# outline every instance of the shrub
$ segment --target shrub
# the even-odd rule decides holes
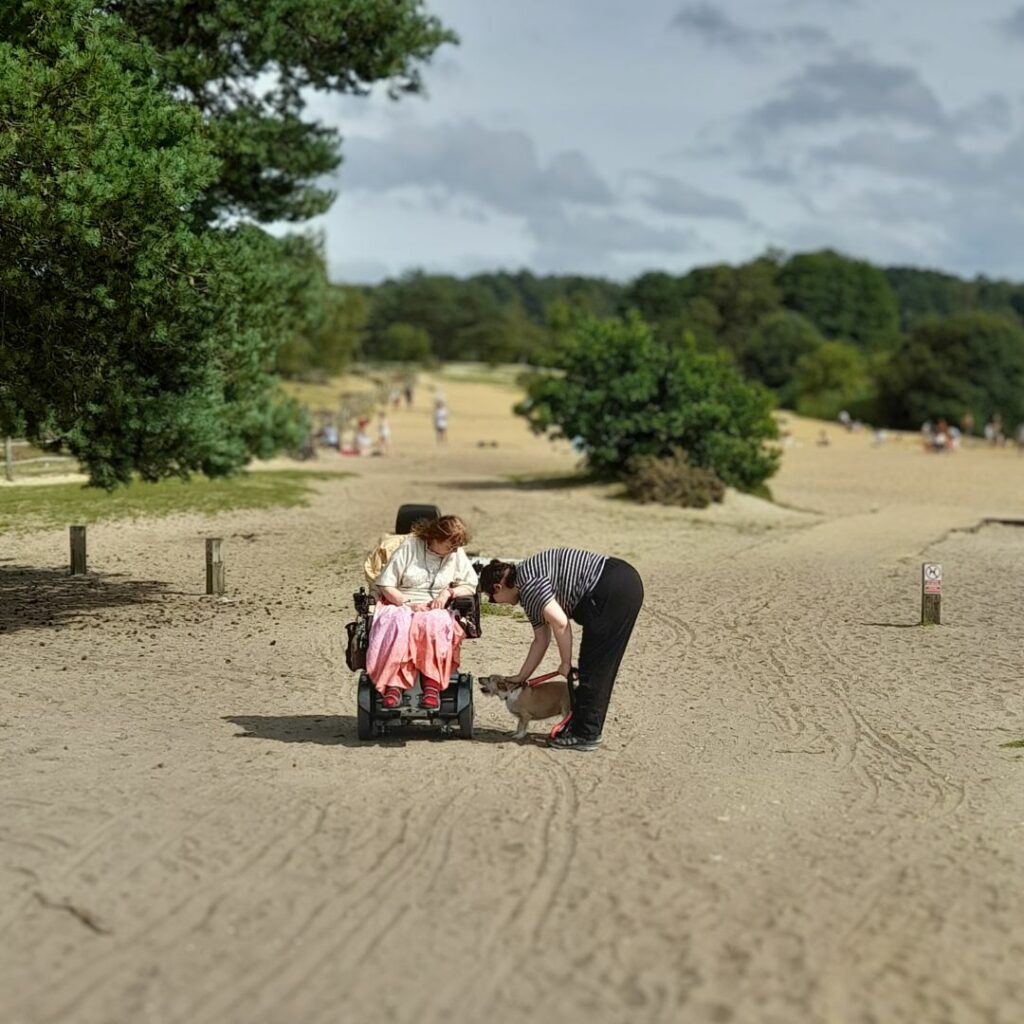
[[[709,469],[726,484],[747,491],[756,491],[777,468],[779,452],[765,443],[778,436],[772,413],[772,395],[762,385],[745,381],[727,358],[698,352],[691,338],[672,343],[655,337],[649,326],[634,315],[624,321],[584,319],[562,336],[552,354],[553,371],[534,376],[527,386],[527,397],[515,410],[528,419],[533,431],[571,440],[597,474],[620,477],[634,456],[670,457],[676,448],[685,448],[693,465]]]
[[[629,496],[639,503],[655,503],[695,508],[706,508],[712,501],[721,503],[725,492],[725,485],[712,471],[691,464],[686,450],[677,448],[667,458],[648,455],[635,456],[629,461],[625,478],[626,490]]]

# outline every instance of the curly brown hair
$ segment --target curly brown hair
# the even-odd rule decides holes
[[[444,515],[432,520],[428,519],[420,520],[413,524],[410,532],[427,543],[434,541],[449,541],[456,547],[463,547],[470,540],[470,533],[465,523],[456,515]]]

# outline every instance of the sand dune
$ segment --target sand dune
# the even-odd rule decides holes
[[[388,459],[321,458],[316,467],[359,474],[321,482],[310,508],[92,526],[89,580],[67,580],[65,531],[0,537],[0,809],[0,1019],[9,1022],[349,1022],[514,1021],[1017,1022],[1024,999],[1024,793],[1021,750],[1002,745],[1024,737],[1020,604],[1024,530],[983,519],[1024,513],[1024,456],[980,446],[947,456],[927,455],[909,435],[875,447],[870,436],[829,429],[832,445],[814,444],[820,425],[795,420],[771,504],[737,494],[707,511],[630,506],[607,487],[552,485],[575,465],[569,449],[532,437],[511,414],[514,389],[441,381],[452,411],[450,445],[434,444],[426,389],[393,419],[395,454]],[[355,739],[354,685],[340,645],[362,554],[402,502],[424,500],[465,515],[478,550],[524,555],[547,545],[574,544],[620,555],[641,569],[648,597],[613,700],[603,750],[579,756],[507,739],[514,722],[498,705],[477,698],[478,739],[438,741],[426,730],[367,745]],[[465,667],[476,673],[516,669],[530,640],[524,622],[488,615],[485,638],[465,646]],[[943,626],[918,628],[920,562],[944,565]],[[203,597],[203,535],[223,535],[229,593],[221,600]]]

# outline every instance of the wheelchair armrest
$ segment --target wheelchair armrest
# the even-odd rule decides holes
[[[374,594],[368,593],[364,587],[360,587],[358,591],[353,594],[353,601],[356,612],[361,616],[368,614],[377,602],[377,598]]]
[[[459,596],[452,599],[447,607],[455,613],[462,623],[468,638],[476,638],[481,635],[480,622],[480,594],[478,592],[470,596]]]

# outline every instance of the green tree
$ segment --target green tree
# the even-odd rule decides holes
[[[934,316],[947,316],[975,308],[977,301],[976,289],[968,282],[949,274],[907,267],[891,267],[885,269],[884,273],[897,298],[902,330],[909,330],[923,319]]]
[[[421,0],[222,0],[97,0],[96,6],[116,15],[161,54],[150,70],[169,93],[184,96],[201,114],[220,168],[195,207],[195,215],[206,222],[228,214],[248,216],[260,221],[303,220],[326,211],[335,196],[317,182],[340,163],[340,136],[305,115],[307,89],[362,95],[376,82],[386,82],[392,96],[421,91],[421,67],[443,43],[457,42],[456,36],[426,11]]]
[[[765,444],[777,436],[770,393],[759,385],[745,382],[734,367],[722,358],[697,352],[693,343],[668,346],[636,315],[624,320],[581,319],[573,330],[563,335],[554,356],[556,372],[540,374],[528,383],[527,397],[517,408],[535,432],[570,439],[584,452],[589,467],[602,474],[621,475],[635,456],[673,457],[682,448],[693,465],[711,470],[725,483],[748,491],[759,487],[777,468],[778,453]]]
[[[502,363],[535,361],[539,358],[546,335],[542,329],[528,320],[517,302],[511,301],[488,319],[482,319],[459,330],[456,339],[456,349],[460,354],[460,358],[483,361],[491,365]]]
[[[0,431],[58,439],[85,463],[93,483],[110,487],[137,472],[147,479],[199,470],[212,475],[232,472],[253,455],[267,455],[305,430],[295,407],[276,392],[275,365],[280,344],[326,323],[324,277],[307,240],[275,238],[228,215],[296,218],[321,209],[328,197],[310,184],[326,165],[325,136],[295,126],[302,85],[357,90],[378,74],[415,87],[415,64],[437,36],[415,3],[372,0],[349,4],[264,2],[241,7],[235,2],[93,3],[88,0],[8,0],[0,14]],[[280,78],[256,119],[244,97],[271,68]],[[413,34],[377,39],[397,17]],[[344,8],[353,19],[347,27],[337,20]],[[288,38],[297,25],[302,39]]]
[[[866,351],[893,350],[900,341],[899,310],[896,297],[883,271],[867,262],[848,258],[830,250],[793,256],[780,269],[778,279],[786,308],[799,313],[811,321],[827,339],[848,339]]]
[[[793,384],[796,411],[802,415],[832,420],[844,408],[860,418],[862,411],[873,397],[873,386],[868,361],[864,353],[854,345],[840,341],[827,341],[797,359]]]
[[[795,378],[797,362],[801,357],[814,352],[824,343],[824,339],[812,323],[799,314],[788,311],[779,311],[762,318],[744,342],[739,354],[739,365],[746,375],[760,381],[775,391],[781,405],[791,408],[798,391]]]
[[[924,420],[943,417],[954,424],[969,411],[979,423],[998,412],[1007,424],[1024,421],[1024,329],[1012,320],[989,313],[971,312],[945,318],[932,318],[921,322],[912,330],[905,343],[893,357],[880,381],[881,403],[888,423],[897,427],[917,428]]]
[[[750,333],[764,317],[780,309],[781,295],[777,282],[778,268],[774,258],[767,256],[736,267],[721,265],[697,268],[689,273],[683,282],[688,301],[686,311],[691,318],[699,309],[709,307],[714,310],[714,321],[703,314],[713,328],[717,341],[735,356],[742,350]]]
[[[276,365],[278,372],[287,377],[321,377],[341,372],[360,348],[368,316],[368,303],[360,290],[331,284],[327,278],[322,238],[307,239],[300,236],[293,236],[285,240],[294,260],[294,278],[295,292],[290,301],[299,308],[306,309],[303,317],[281,346],[277,354]]]
[[[377,358],[388,361],[427,363],[432,360],[431,338],[422,327],[404,323],[396,323],[388,326],[384,333],[380,346],[375,354]]]

